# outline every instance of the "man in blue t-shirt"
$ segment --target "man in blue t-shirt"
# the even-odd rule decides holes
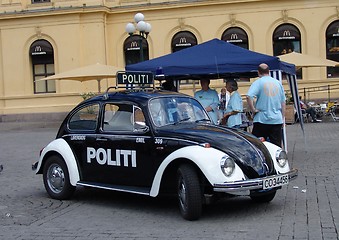
[[[276,145],[281,147],[282,143],[282,129],[285,113],[285,103],[286,99],[283,87],[281,83],[277,80],[269,76],[269,68],[267,64],[263,63],[259,65],[258,70],[259,79],[252,83],[248,91],[247,96],[247,101],[249,109],[254,115],[253,123],[253,127],[252,134],[258,137],[263,137],[267,140]],[[256,102],[254,106],[254,98],[256,98]]]
[[[202,79],[201,78],[200,83],[202,89],[198,91],[194,94],[194,97],[200,102],[207,112],[211,119],[214,124],[218,124],[218,109],[219,99],[217,91],[214,90],[209,88],[210,80],[208,79]]]

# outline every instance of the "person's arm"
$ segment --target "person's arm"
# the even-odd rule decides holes
[[[216,111],[219,104],[219,98],[218,94],[214,89],[213,92],[211,90],[211,94],[213,94],[213,98],[212,98],[213,100],[211,104],[205,108],[207,112],[214,111]]]
[[[233,111],[225,113],[223,117],[223,118],[227,118],[233,115],[235,115],[239,113],[239,111],[233,110]]]
[[[239,113],[243,111],[243,105],[241,96],[237,93],[239,92],[235,92],[232,98],[234,98],[233,99],[229,101],[230,110],[233,110],[228,112],[223,116],[227,117],[238,114]]]
[[[256,110],[254,106],[253,99],[249,96],[247,94],[246,98],[247,102],[250,112],[252,112],[254,114],[258,112],[257,108]]]

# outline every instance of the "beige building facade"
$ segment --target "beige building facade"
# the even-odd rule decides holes
[[[67,80],[47,81],[34,81],[44,77],[95,63],[111,65],[124,68],[126,64],[140,61],[139,56],[140,48],[135,37],[129,35],[125,29],[126,24],[132,21],[135,14],[139,12],[143,13],[147,22],[151,24],[152,30],[143,41],[142,47],[145,59],[151,59],[197,44],[216,38],[225,40],[257,52],[273,55],[292,50],[311,55],[339,61],[339,0],[194,0],[190,1],[158,0],[84,0],[80,1],[48,0],[0,0],[0,122],[7,116],[22,114],[67,112],[83,99],[80,94],[97,91],[97,81],[80,82]],[[305,97],[311,100],[339,100],[339,73],[338,68],[315,67],[317,68],[303,68],[299,76],[298,84],[300,92],[313,86],[316,91],[305,93]],[[181,91],[192,95],[195,87],[190,81],[181,85]],[[107,87],[115,84],[115,79],[102,79],[101,85],[103,92]],[[245,95],[253,79],[249,82],[240,82],[240,93]],[[224,84],[223,80],[215,80],[211,85],[219,91]],[[288,90],[288,85],[284,81],[284,88]]]

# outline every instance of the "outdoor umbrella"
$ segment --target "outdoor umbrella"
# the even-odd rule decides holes
[[[332,67],[339,66],[339,62],[337,62],[323,58],[309,55],[295,52],[292,52],[287,54],[276,56],[279,57],[281,61],[293,64],[298,68],[305,67],[325,67],[327,66]]]
[[[116,73],[119,71],[123,71],[123,68],[121,68],[113,66],[96,63],[96,64],[86,66],[67,71],[41,79],[40,79],[36,81],[51,80],[71,80],[80,81],[97,80],[98,82],[98,92],[100,92],[101,91],[100,82],[102,79],[107,78],[112,78],[116,77]]]

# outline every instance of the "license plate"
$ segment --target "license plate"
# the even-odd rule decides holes
[[[281,175],[273,177],[270,177],[263,179],[263,190],[268,189],[285,185],[289,183],[289,179],[287,174],[285,175]]]

